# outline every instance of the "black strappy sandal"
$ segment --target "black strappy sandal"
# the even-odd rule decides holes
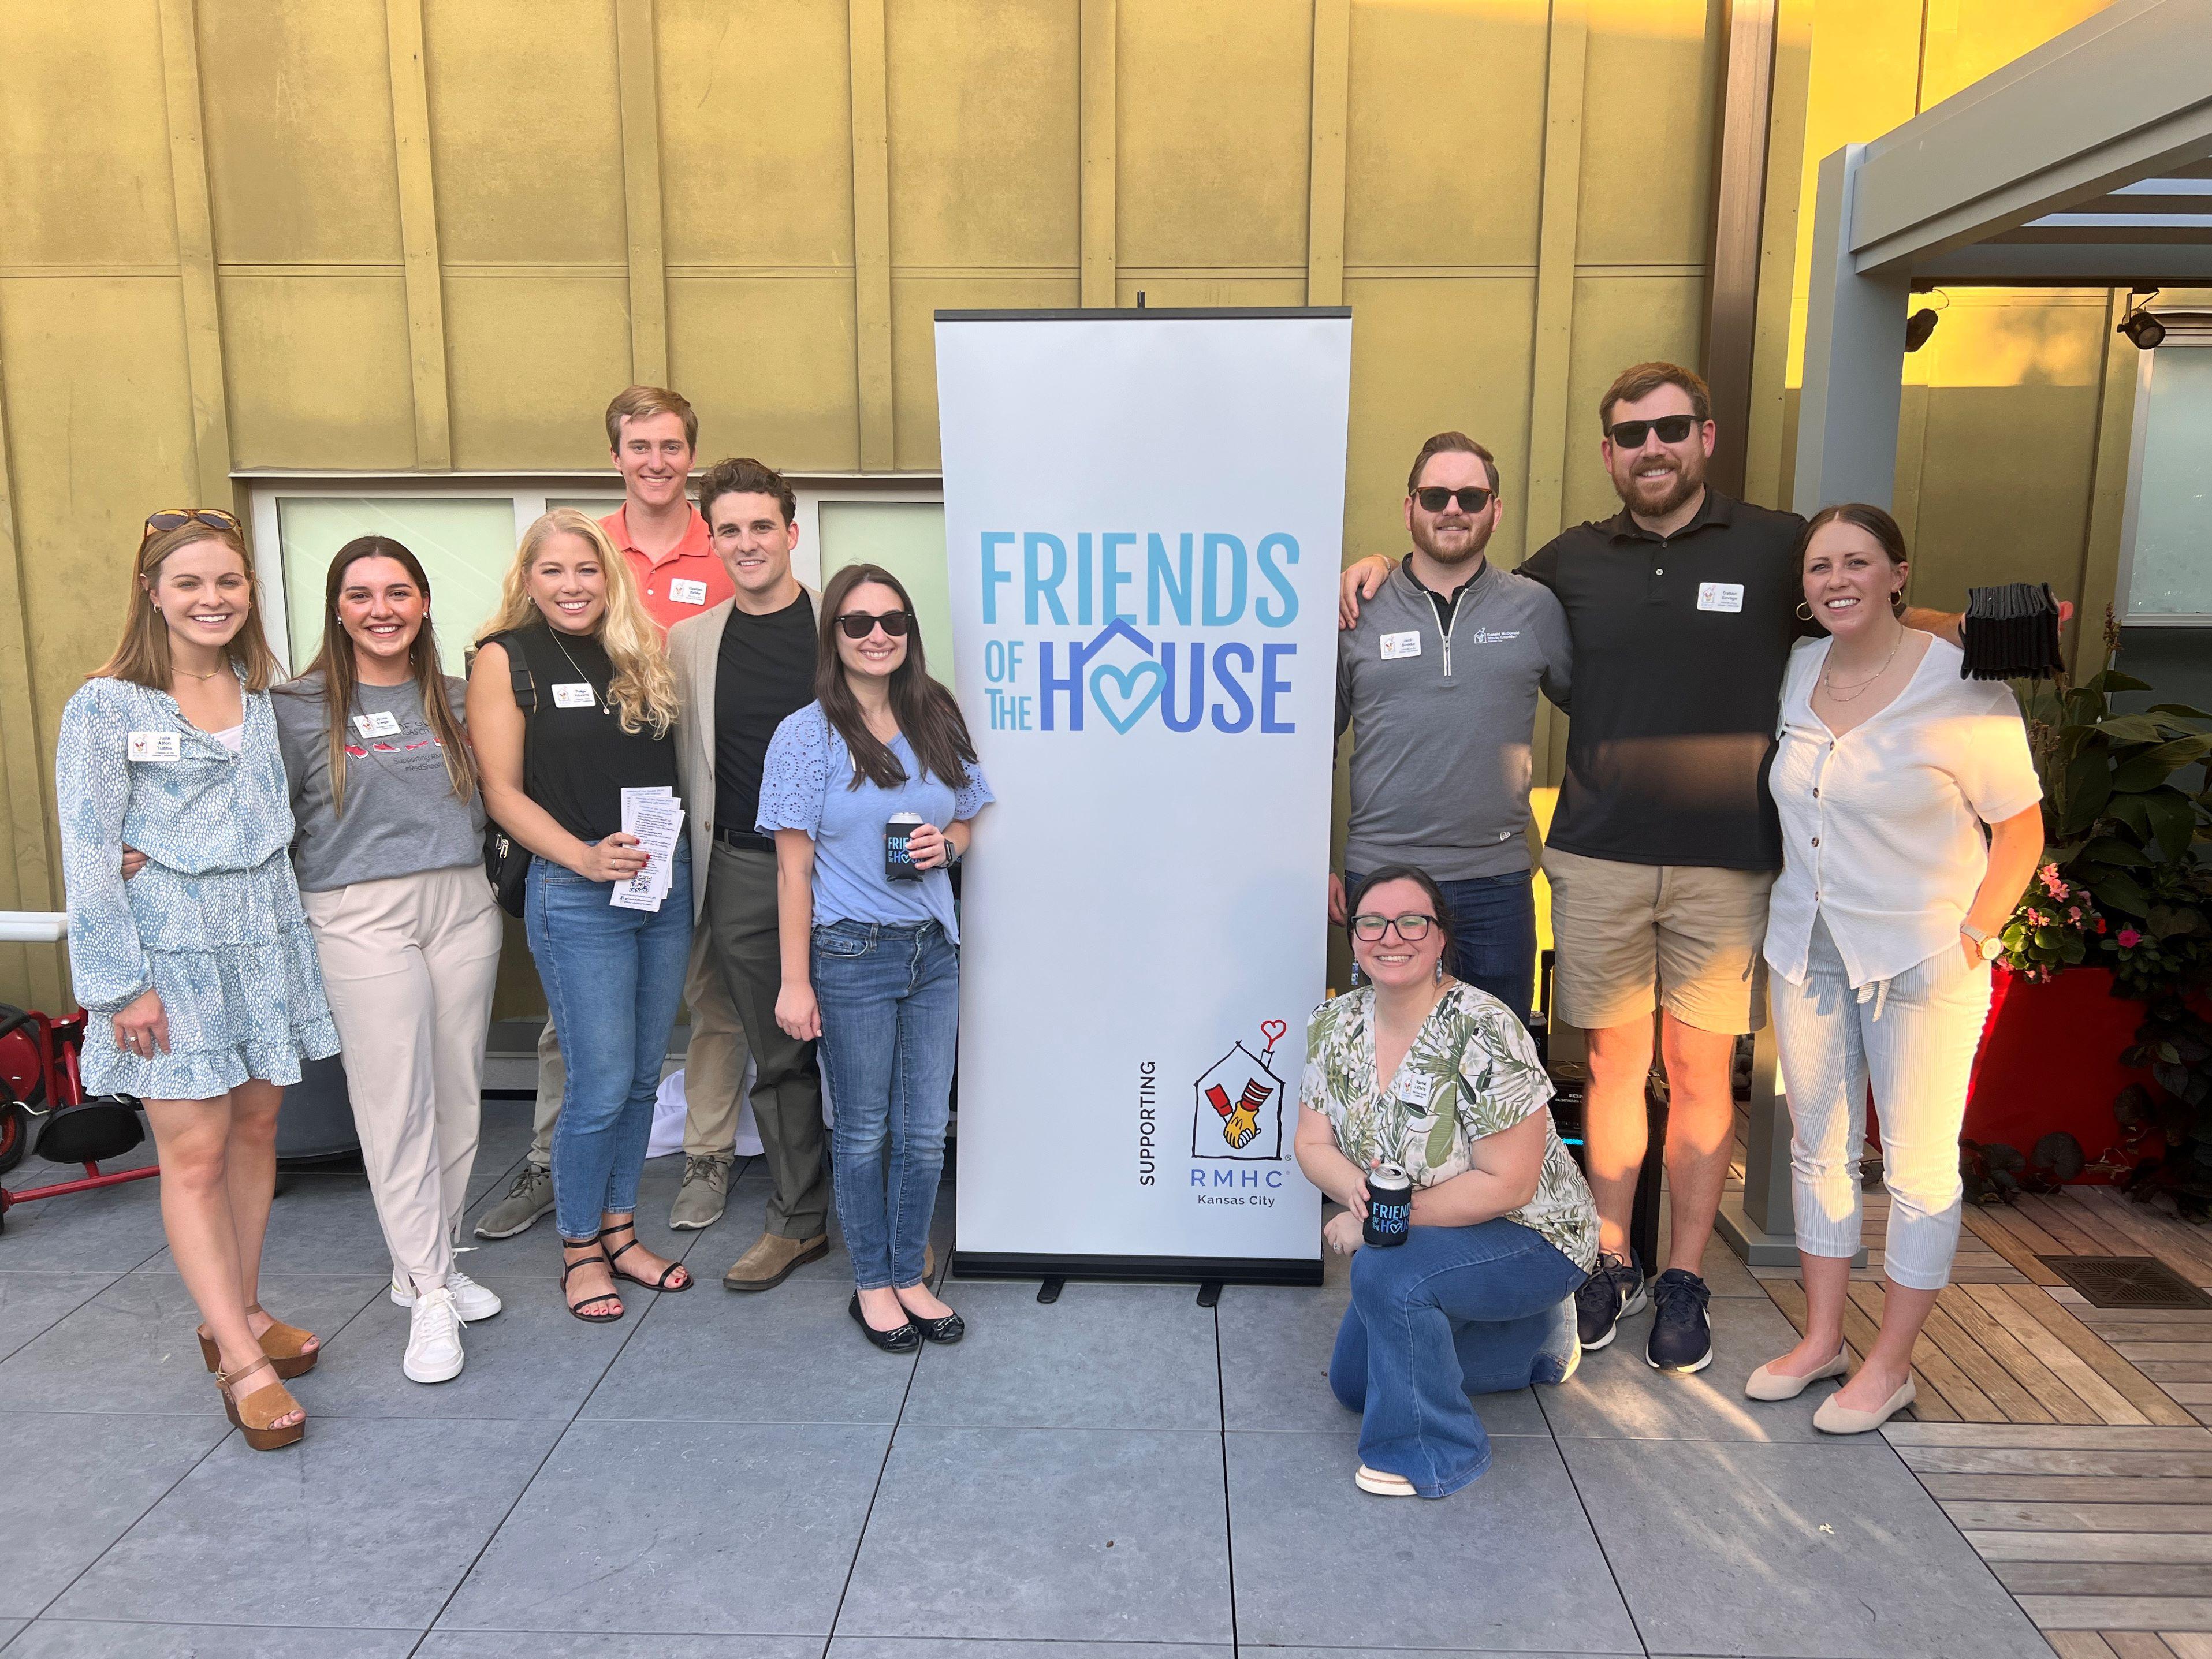
[[[592,1240],[576,1243],[562,1239],[563,1261],[561,1277],[563,1300],[571,1316],[586,1322],[611,1322],[623,1318],[625,1311],[617,1291],[598,1293],[574,1302],[566,1298],[566,1287],[570,1275],[583,1266],[592,1265],[595,1259],[612,1270],[597,1234]],[[577,1249],[592,1249],[596,1254],[571,1260],[567,1252]],[[611,1310],[584,1311],[596,1304],[613,1304]]]
[[[626,1271],[619,1266],[619,1257],[631,1249],[642,1248],[636,1236],[634,1222],[602,1229],[597,1237],[603,1243],[610,1236],[628,1232],[631,1236],[629,1243],[606,1253],[611,1271],[615,1277],[665,1293],[678,1293],[692,1287],[694,1281],[682,1262],[672,1262],[657,1281]],[[670,1283],[678,1274],[683,1275],[683,1283]]]

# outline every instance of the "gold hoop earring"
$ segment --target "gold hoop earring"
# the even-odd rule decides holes
[[[1814,620],[1814,614],[1808,604],[1802,601],[1796,608],[1796,614],[1799,620],[1808,622]]]
[[[1893,591],[1890,599],[1891,607],[1894,615],[1901,617],[1907,606],[1901,588]]]

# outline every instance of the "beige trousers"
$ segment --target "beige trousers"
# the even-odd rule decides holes
[[[743,1027],[710,947],[712,929],[702,925],[696,929],[684,995],[690,1014],[690,1037],[684,1066],[687,1114],[684,1151],[688,1156],[731,1155],[740,1112],[739,1097],[748,1054]],[[532,1141],[527,1157],[538,1169],[550,1170],[551,1143],[565,1089],[565,1066],[550,1016],[540,1033],[538,1048],[538,1071]]]
[[[313,932],[372,1194],[397,1279],[423,1292],[444,1285],[450,1269],[477,1141],[484,1048],[502,940],[503,926],[481,868],[473,865],[368,882],[301,896]]]

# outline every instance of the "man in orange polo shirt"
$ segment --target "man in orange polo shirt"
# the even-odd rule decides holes
[[[611,452],[624,485],[624,505],[599,523],[637,575],[645,604],[664,640],[670,627],[732,597],[734,586],[712,546],[707,523],[688,496],[686,486],[696,453],[696,415],[686,398],[665,388],[633,386],[611,400],[605,418]],[[747,1052],[742,1025],[719,969],[708,958],[711,930],[701,929],[695,940],[685,992],[691,1024],[685,1069],[687,1115],[684,1175],[670,1217],[673,1229],[703,1229],[720,1218],[725,1207]],[[477,1222],[477,1236],[499,1239],[523,1232],[551,1207],[550,1143],[565,1088],[565,1069],[550,1018],[539,1036],[537,1108],[532,1143],[511,1191]]]

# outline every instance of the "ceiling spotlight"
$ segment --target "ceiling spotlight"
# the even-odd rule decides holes
[[[1923,307],[1911,313],[1908,319],[1905,332],[1905,352],[1916,352],[1923,347],[1935,332],[1938,321],[1938,313],[1932,308]]]
[[[2139,350],[2150,350],[2160,345],[2167,332],[2164,325],[2154,316],[2146,311],[2139,311],[2129,316],[2118,326],[2117,331],[2127,337]]]
[[[2126,337],[2139,350],[2150,350],[2160,344],[2168,332],[2164,324],[2147,310],[2148,301],[2159,292],[2155,288],[2134,289],[2131,294],[2131,308],[2115,331]]]

